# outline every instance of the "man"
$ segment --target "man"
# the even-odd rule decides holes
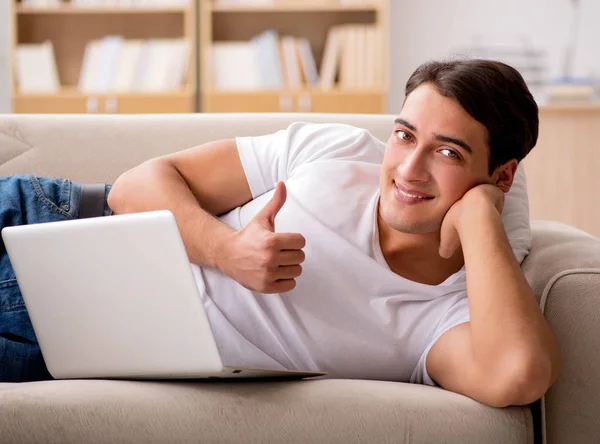
[[[528,213],[517,201],[524,196],[524,184],[509,194],[520,160],[535,146],[538,130],[538,109],[521,76],[505,64],[487,61],[432,62],[419,67],[407,82],[405,104],[385,147],[365,130],[344,125],[313,125],[297,123],[273,135],[218,141],[146,162],[118,178],[108,196],[108,204],[115,214],[170,209],[176,217],[221,354],[245,365],[323,370],[333,377],[384,379],[439,385],[492,406],[525,405],[541,397],[558,376],[560,363],[558,347],[519,266],[528,249]],[[44,203],[54,193],[57,209],[77,218],[78,184],[29,178]],[[42,365],[32,332],[20,335],[14,327],[3,338],[26,348],[30,361],[13,359],[0,376],[33,380],[27,369]],[[6,276],[10,307],[20,307],[19,331],[30,329],[14,277]],[[20,215],[19,223],[41,222]]]

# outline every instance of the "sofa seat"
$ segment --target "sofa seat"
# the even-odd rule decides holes
[[[468,398],[438,388],[402,383],[376,381],[331,379],[275,382],[224,381],[196,382],[166,382],[91,380],[70,380],[37,382],[18,384],[0,384],[0,442],[37,444],[150,443],[358,443],[467,443],[504,444],[533,442],[533,424],[529,408],[514,407],[503,409],[487,407]]]

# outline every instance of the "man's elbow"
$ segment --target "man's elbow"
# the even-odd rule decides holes
[[[107,198],[107,203],[115,215],[116,214],[124,214],[128,212],[126,209],[127,197],[129,193],[129,175],[131,174],[131,170],[118,177],[116,181],[113,184]]]
[[[490,385],[490,389],[485,403],[491,406],[496,407],[521,406],[531,404],[542,397],[556,379],[559,370],[555,367],[554,369],[550,359],[515,359],[510,364],[506,366],[499,376],[495,379],[495,383]]]
[[[147,191],[148,183],[155,183],[161,171],[164,167],[162,159],[158,159],[149,160],[119,176],[112,186],[107,199],[108,206],[112,209],[114,214],[123,214],[141,211],[136,205],[140,199]]]

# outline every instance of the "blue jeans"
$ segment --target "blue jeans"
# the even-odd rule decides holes
[[[0,237],[0,382],[14,382],[52,379],[48,372],[18,286],[5,246]],[[79,218],[79,205],[81,197],[81,185],[70,181],[61,179],[41,178],[32,175],[22,176],[0,177],[0,227],[60,221],[75,219]],[[107,185],[105,196],[105,216],[111,213],[106,201],[111,186]]]

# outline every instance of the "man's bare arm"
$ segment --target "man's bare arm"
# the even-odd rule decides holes
[[[467,273],[467,288],[471,321],[448,330],[434,345],[427,358],[427,367],[431,377],[444,388],[460,393],[492,406],[524,405],[539,399],[557,378],[560,366],[560,358],[557,343],[515,258],[504,230],[500,214],[489,195],[500,191],[492,185],[483,185],[488,189],[472,190],[463,199],[461,210],[455,224],[463,251]]]
[[[127,172],[117,179],[109,195],[108,204],[116,214],[122,214],[167,209],[174,213],[190,262],[218,269],[247,288],[265,293],[277,293],[289,291],[296,286],[295,278],[303,272],[300,265],[304,260],[305,239],[298,233],[275,233],[274,218],[286,201],[286,189],[284,183],[277,184],[273,197],[257,215],[244,227],[238,231],[214,218],[250,201],[252,196],[234,139],[210,143],[149,161]]]
[[[217,255],[215,251],[223,238],[235,231],[212,216],[219,215],[248,202],[252,197],[234,140],[223,140],[210,143],[145,162],[120,176],[114,184],[109,195],[108,203],[115,214],[122,214],[167,209],[173,213],[176,219],[190,259],[194,263],[216,267]]]

